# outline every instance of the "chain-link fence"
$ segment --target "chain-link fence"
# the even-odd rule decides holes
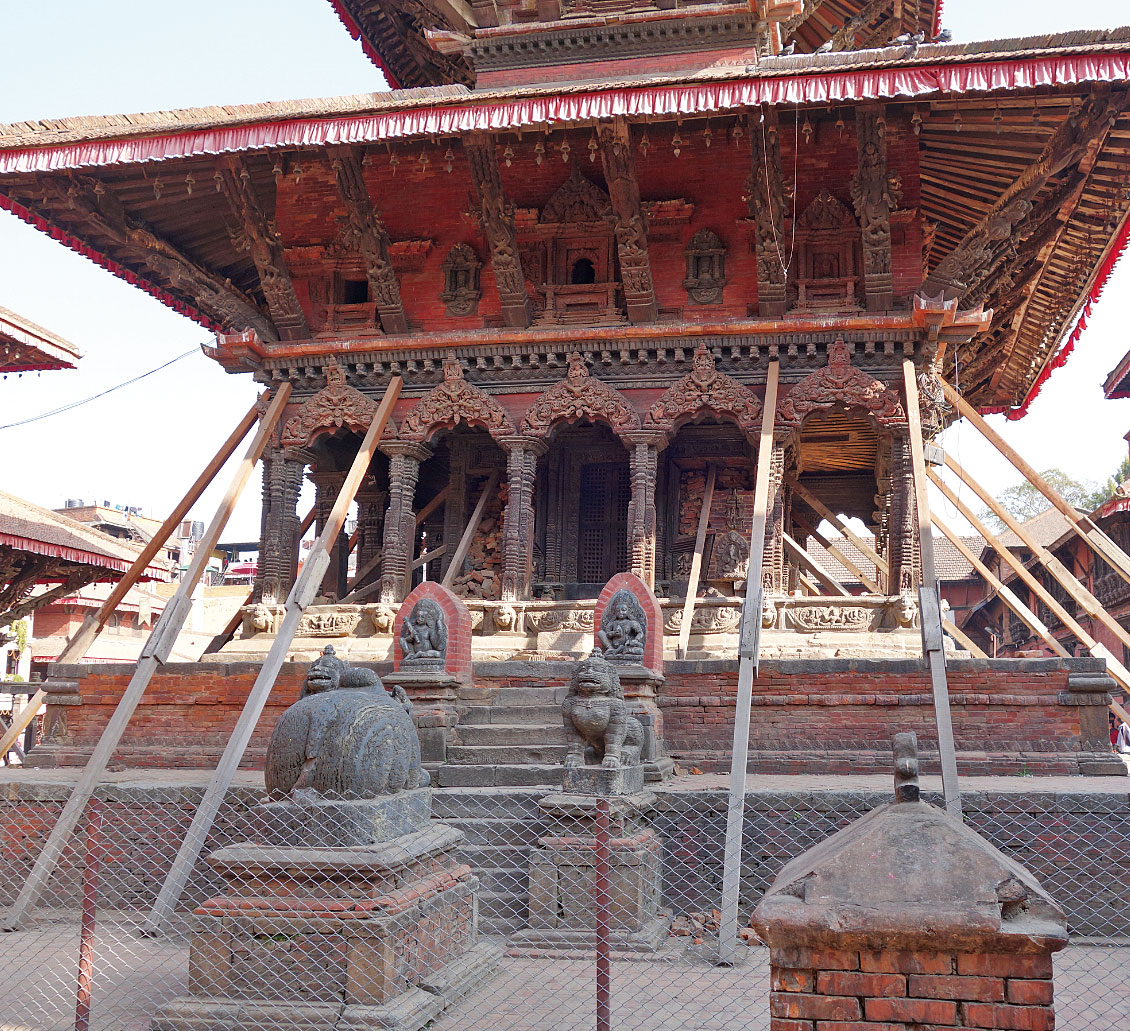
[[[749,911],[783,864],[889,797],[884,791],[765,792],[749,778],[741,869],[739,938],[732,964],[718,964],[727,792],[717,778],[687,776],[608,803],[571,800],[546,788],[434,790],[429,816],[418,793],[396,806],[328,802],[302,808],[261,805],[261,791],[245,786],[229,793],[173,918],[153,929],[149,914],[203,790],[181,775],[153,773],[103,785],[67,847],[28,927],[0,936],[1,1031],[157,1029],[161,1031],[431,1027],[439,1031],[604,1031],[739,1031],[768,1028],[768,952],[747,928]],[[967,822],[1033,871],[1069,914],[1073,944],[1056,958],[1056,1008],[1061,1029],[1112,1031],[1130,1026],[1130,1001],[1123,972],[1130,955],[1130,918],[1125,903],[1130,805],[1120,794],[1048,793],[1034,780],[1030,789],[966,795]],[[27,770],[10,776],[0,811],[0,904],[10,905],[19,893],[67,796],[61,779]]]

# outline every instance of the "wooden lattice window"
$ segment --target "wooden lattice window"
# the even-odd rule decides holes
[[[627,508],[630,495],[629,470],[624,462],[586,464],[581,468],[579,500],[577,579],[580,583],[603,583],[627,567]]]

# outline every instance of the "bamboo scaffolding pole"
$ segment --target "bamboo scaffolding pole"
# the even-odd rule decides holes
[[[739,670],[728,800],[717,960],[718,964],[731,965],[735,963],[744,818],[745,788],[753,683],[758,671],[763,590],[762,579],[770,472],[772,459],[779,379],[780,361],[773,359],[768,364],[756,469],[748,570],[739,641]]]
[[[194,867],[219,809],[223,802],[291,644],[304,610],[315,599],[330,562],[330,553],[364,478],[402,387],[402,378],[393,376],[323,527],[287,599],[286,612],[241,713],[144,926],[146,933],[155,933],[172,913]]]
[[[793,538],[787,533],[782,533],[784,547],[802,564],[808,567],[809,571],[815,576],[817,582],[832,592],[833,596],[850,597],[850,592],[846,590],[832,574],[825,569]]]
[[[853,562],[847,554],[836,546],[813,526],[793,512],[793,522],[819,543],[837,561],[856,576],[864,587],[869,591],[876,594],[881,593],[877,583],[857,565]]]
[[[1030,465],[989,425],[981,415],[944,380],[940,380],[945,396],[959,411],[1031,484],[1037,488],[1053,506],[1062,513],[1075,530],[1126,582],[1130,584],[1130,557],[1098,527],[1088,515],[1081,515]]]
[[[704,495],[697,528],[694,550],[682,613],[677,650],[677,657],[684,660],[687,653],[701,570],[704,550],[717,474],[717,466],[713,463],[708,463]]]
[[[497,486],[500,478],[498,470],[492,471],[471,515],[441,582],[442,586],[450,588],[470,548],[487,502]],[[413,567],[409,562],[409,577]]]
[[[19,894],[0,926],[11,931],[24,927],[57,865],[63,851],[119,743],[132,716],[157,668],[165,663],[191,607],[191,595],[248,480],[284,410],[292,389],[290,383],[283,383],[278,388],[244,457],[239,464],[210,524],[198,546],[192,562],[145,644],[133,675]]]
[[[887,576],[888,564],[875,550],[856,534],[833,512],[817,497],[792,476],[786,475],[785,480],[792,490],[824,519],[828,521],[869,559],[873,562],[882,575]]]
[[[919,609],[924,655],[930,672],[934,701],[946,812],[958,820],[962,819],[962,809],[945,664],[943,628],[936,568],[921,426],[918,388],[914,363],[910,357],[903,360],[903,374],[909,442],[911,453],[922,571],[922,585],[919,590]]]
[[[1130,633],[1109,614],[1098,601],[1049,550],[1037,543],[1018,521],[979,483],[947,454],[946,466],[957,475],[962,482],[976,493],[981,499],[1033,554],[1036,558],[1064,588],[1087,615],[1103,624],[1125,647],[1130,648]]]

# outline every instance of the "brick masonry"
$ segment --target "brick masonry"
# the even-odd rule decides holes
[[[933,704],[928,673],[919,661],[859,660],[784,661],[763,664],[754,689],[749,772],[770,773],[879,772],[889,768],[889,743],[894,731],[917,731],[924,770],[937,769]],[[967,776],[1003,773],[1039,775],[1125,773],[1125,766],[1111,753],[1107,729],[1108,682],[1100,659],[950,660],[948,677],[960,771]],[[257,664],[168,664],[153,678],[113,760],[122,767],[209,768],[217,762],[258,671]],[[664,682],[656,691],[667,753],[709,772],[728,769],[736,695],[737,662],[666,662]],[[86,762],[132,673],[130,665],[56,666],[46,685],[49,691],[48,741],[31,754],[35,765],[74,765]],[[498,688],[503,704],[507,688],[565,687],[571,668],[570,663],[494,662],[475,665],[475,688]],[[271,729],[281,712],[296,700],[307,666],[288,662],[282,668],[242,765],[260,769]],[[388,664],[364,664],[387,675]]]

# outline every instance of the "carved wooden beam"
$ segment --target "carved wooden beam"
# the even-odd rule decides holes
[[[477,133],[468,136],[464,143],[474,186],[480,205],[478,216],[490,250],[493,270],[501,304],[502,316],[505,326],[523,328],[531,324],[531,311],[517,244],[513,205],[508,202],[504,194],[493,141],[489,134]]]
[[[43,184],[44,202],[37,213],[50,223],[59,224],[52,209],[69,209],[83,228],[66,225],[66,231],[96,252],[104,252],[104,246],[88,238],[91,231],[115,244],[115,253],[110,256],[159,290],[174,290],[191,299],[193,305],[231,331],[254,330],[264,342],[280,338],[276,328],[252,299],[223,277],[199,264],[157,233],[143,220],[126,212],[117,196],[108,186],[88,177],[73,176],[61,182],[49,181]],[[35,202],[21,197],[20,203],[32,210],[36,208]]]
[[[825,0],[804,0],[801,12],[785,20],[781,25],[781,33],[782,39],[786,40],[792,36],[808,19],[813,14],[822,6]]]
[[[598,132],[602,162],[615,220],[615,232],[627,314],[631,323],[654,322],[659,316],[647,246],[646,218],[641,206],[639,189],[634,167],[630,129],[625,119],[617,118],[613,122],[600,124]]]
[[[361,252],[372,297],[376,304],[382,327],[387,334],[402,334],[408,331],[398,279],[389,256],[389,235],[364,181],[362,163],[356,152],[351,147],[330,148],[330,156],[341,196],[346,208],[350,229]]]
[[[1091,96],[1078,110],[1070,113],[1046,143],[1039,157],[1028,166],[1006,190],[984,217],[935,268],[924,281],[922,291],[930,297],[943,293],[946,299],[958,298],[962,300],[974,290],[999,260],[1001,253],[1011,251],[1016,245],[1014,230],[1033,211],[1034,199],[1046,184],[1070,165],[1078,164],[1090,153],[1096,152],[1125,103],[1125,96],[1117,104],[1108,96]]]
[[[888,174],[884,110],[881,105],[857,107],[858,170],[851,183],[851,191],[856,215],[861,225],[865,292],[868,311],[890,311],[893,306],[890,215],[901,197],[901,182],[898,176]]]
[[[869,23],[887,11],[891,5],[891,0],[870,0],[856,15],[846,21],[842,27],[833,35],[831,41],[832,45],[831,49],[837,51],[855,48],[856,34],[867,27]]]
[[[786,250],[784,242],[784,223],[785,201],[782,175],[776,108],[769,107],[761,111],[750,112],[750,134],[752,157],[751,179],[747,191],[750,219],[754,222],[759,310],[761,317],[781,318],[785,315],[786,299]]]
[[[228,155],[219,160],[216,175],[217,188],[224,196],[236,221],[236,229],[231,233],[233,244],[238,250],[249,253],[257,269],[261,287],[274,323],[283,340],[301,340],[310,338],[311,333],[285,262],[282,243],[276,226],[268,220],[259,202],[247,167],[239,155]]]

